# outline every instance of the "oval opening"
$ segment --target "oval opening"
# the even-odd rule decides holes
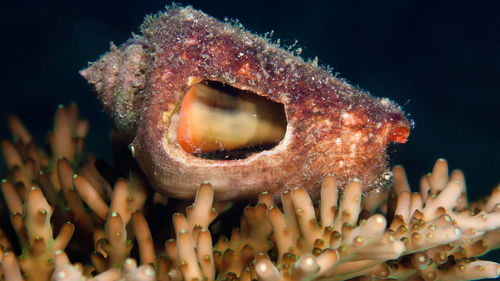
[[[177,141],[184,150],[194,156],[214,160],[222,160],[243,159],[252,154],[271,149],[277,145],[284,137],[287,125],[285,112],[283,104],[278,103],[249,91],[239,89],[226,84],[215,81],[206,80],[195,84],[190,88],[183,98],[180,110],[180,118],[177,130]]]

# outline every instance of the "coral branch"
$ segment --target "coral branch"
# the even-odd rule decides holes
[[[46,150],[37,148],[20,119],[9,117],[9,126],[17,141],[2,141],[2,148],[9,170],[2,181],[1,189],[12,224],[0,227],[1,262],[2,280],[101,280],[106,281],[129,280],[160,280],[164,281],[201,280],[280,280],[284,281],[401,280],[465,280],[499,277],[500,264],[475,258],[500,247],[500,186],[495,187],[489,198],[473,202],[467,200],[464,174],[460,171],[452,171],[449,175],[446,160],[438,159],[431,173],[421,179],[419,192],[411,192],[404,169],[400,166],[393,167],[394,180],[390,190],[362,195],[363,183],[353,178],[344,190],[339,190],[334,177],[326,177],[323,181],[318,202],[302,186],[283,191],[280,200],[274,201],[270,192],[262,192],[255,204],[243,207],[239,228],[221,229],[239,209],[225,202],[216,203],[222,215],[216,220],[218,214],[214,205],[214,190],[208,182],[201,183],[193,203],[164,200],[154,200],[159,197],[149,192],[147,179],[132,168],[127,179],[112,177],[99,171],[95,166],[95,156],[83,157],[83,139],[87,133],[88,123],[78,118],[75,106],[58,109],[50,144],[63,146]],[[172,215],[172,224],[165,222],[165,214]],[[176,237],[165,241],[169,233]],[[231,232],[228,239],[223,235]],[[54,238],[55,229],[59,234]]]
[[[134,212],[132,216],[132,223],[134,231],[138,242],[140,254],[140,260],[142,264],[150,264],[155,266],[155,259],[154,246],[149,227],[143,215],[139,212]]]
[[[24,281],[24,280],[21,275],[20,269],[15,254],[11,252],[8,252],[3,255],[1,263],[2,272],[3,274],[4,280],[13,281]]]

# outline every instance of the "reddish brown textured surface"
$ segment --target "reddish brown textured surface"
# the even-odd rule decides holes
[[[191,198],[202,181],[209,181],[214,187],[216,199],[223,200],[256,198],[259,193],[266,190],[277,196],[281,190],[301,186],[317,197],[321,181],[327,175],[334,175],[341,189],[354,178],[359,178],[367,189],[382,187],[389,178],[386,149],[390,142],[405,143],[411,125],[398,105],[385,98],[376,98],[331,75],[329,71],[317,66],[315,62],[305,62],[266,39],[247,32],[243,28],[219,21],[189,7],[172,7],[168,11],[146,19],[142,27],[142,35],[131,39],[118,49],[113,50],[81,73],[93,85],[122,133],[130,137],[132,153],[156,189],[172,197]],[[244,159],[232,160],[210,160],[196,157],[183,151],[176,141],[176,125],[180,103],[190,84],[205,80],[217,81],[264,96],[284,105],[288,124],[285,138],[273,149],[254,154]]]

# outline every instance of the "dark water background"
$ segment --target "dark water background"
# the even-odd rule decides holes
[[[248,30],[261,34],[272,30],[284,45],[292,45],[296,39],[306,58],[318,57],[320,64],[329,65],[342,77],[377,96],[388,97],[400,103],[416,123],[407,144],[390,147],[391,162],[405,165],[412,184],[416,188],[420,176],[429,171],[437,157],[446,158],[452,168],[461,168],[465,173],[471,198],[487,195],[492,187],[500,183],[500,2],[494,1],[328,1],[269,1],[180,1],[181,4],[190,4],[219,19],[236,17]],[[13,111],[24,120],[35,137],[42,143],[46,132],[52,125],[52,117],[57,105],[75,102],[80,106],[82,116],[90,121],[91,129],[86,148],[109,160],[109,120],[85,81],[77,74],[79,70],[108,50],[109,42],[123,43],[133,32],[137,33],[144,15],[161,10],[168,1],[62,1],[29,1],[4,2],[0,11],[0,21],[2,29],[0,74],[1,88],[0,115]],[[0,125],[0,138],[8,137],[5,126]]]

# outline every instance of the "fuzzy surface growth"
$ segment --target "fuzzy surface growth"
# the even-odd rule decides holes
[[[327,69],[318,66],[316,62],[308,62],[267,39],[250,33],[240,26],[220,21],[190,7],[175,6],[154,16],[147,17],[141,28],[142,34],[134,37],[119,47],[114,47],[81,73],[95,89],[100,99],[113,118],[118,131],[130,139],[132,152],[154,188],[166,195],[178,198],[193,198],[200,183],[207,180],[213,184],[216,200],[244,199],[255,198],[266,189],[277,199],[283,190],[291,186],[302,186],[316,198],[324,176],[334,176],[340,189],[344,189],[350,180],[357,178],[361,181],[365,192],[382,186],[391,178],[387,165],[386,147],[392,142],[404,143],[410,132],[410,123],[398,105],[385,98],[376,98],[336,77]],[[179,115],[183,98],[190,89],[200,83],[213,84],[252,93],[283,106],[286,119],[286,133],[276,146],[249,154],[241,159],[207,159],[190,154],[179,145],[177,138],[179,124],[189,124]]]

